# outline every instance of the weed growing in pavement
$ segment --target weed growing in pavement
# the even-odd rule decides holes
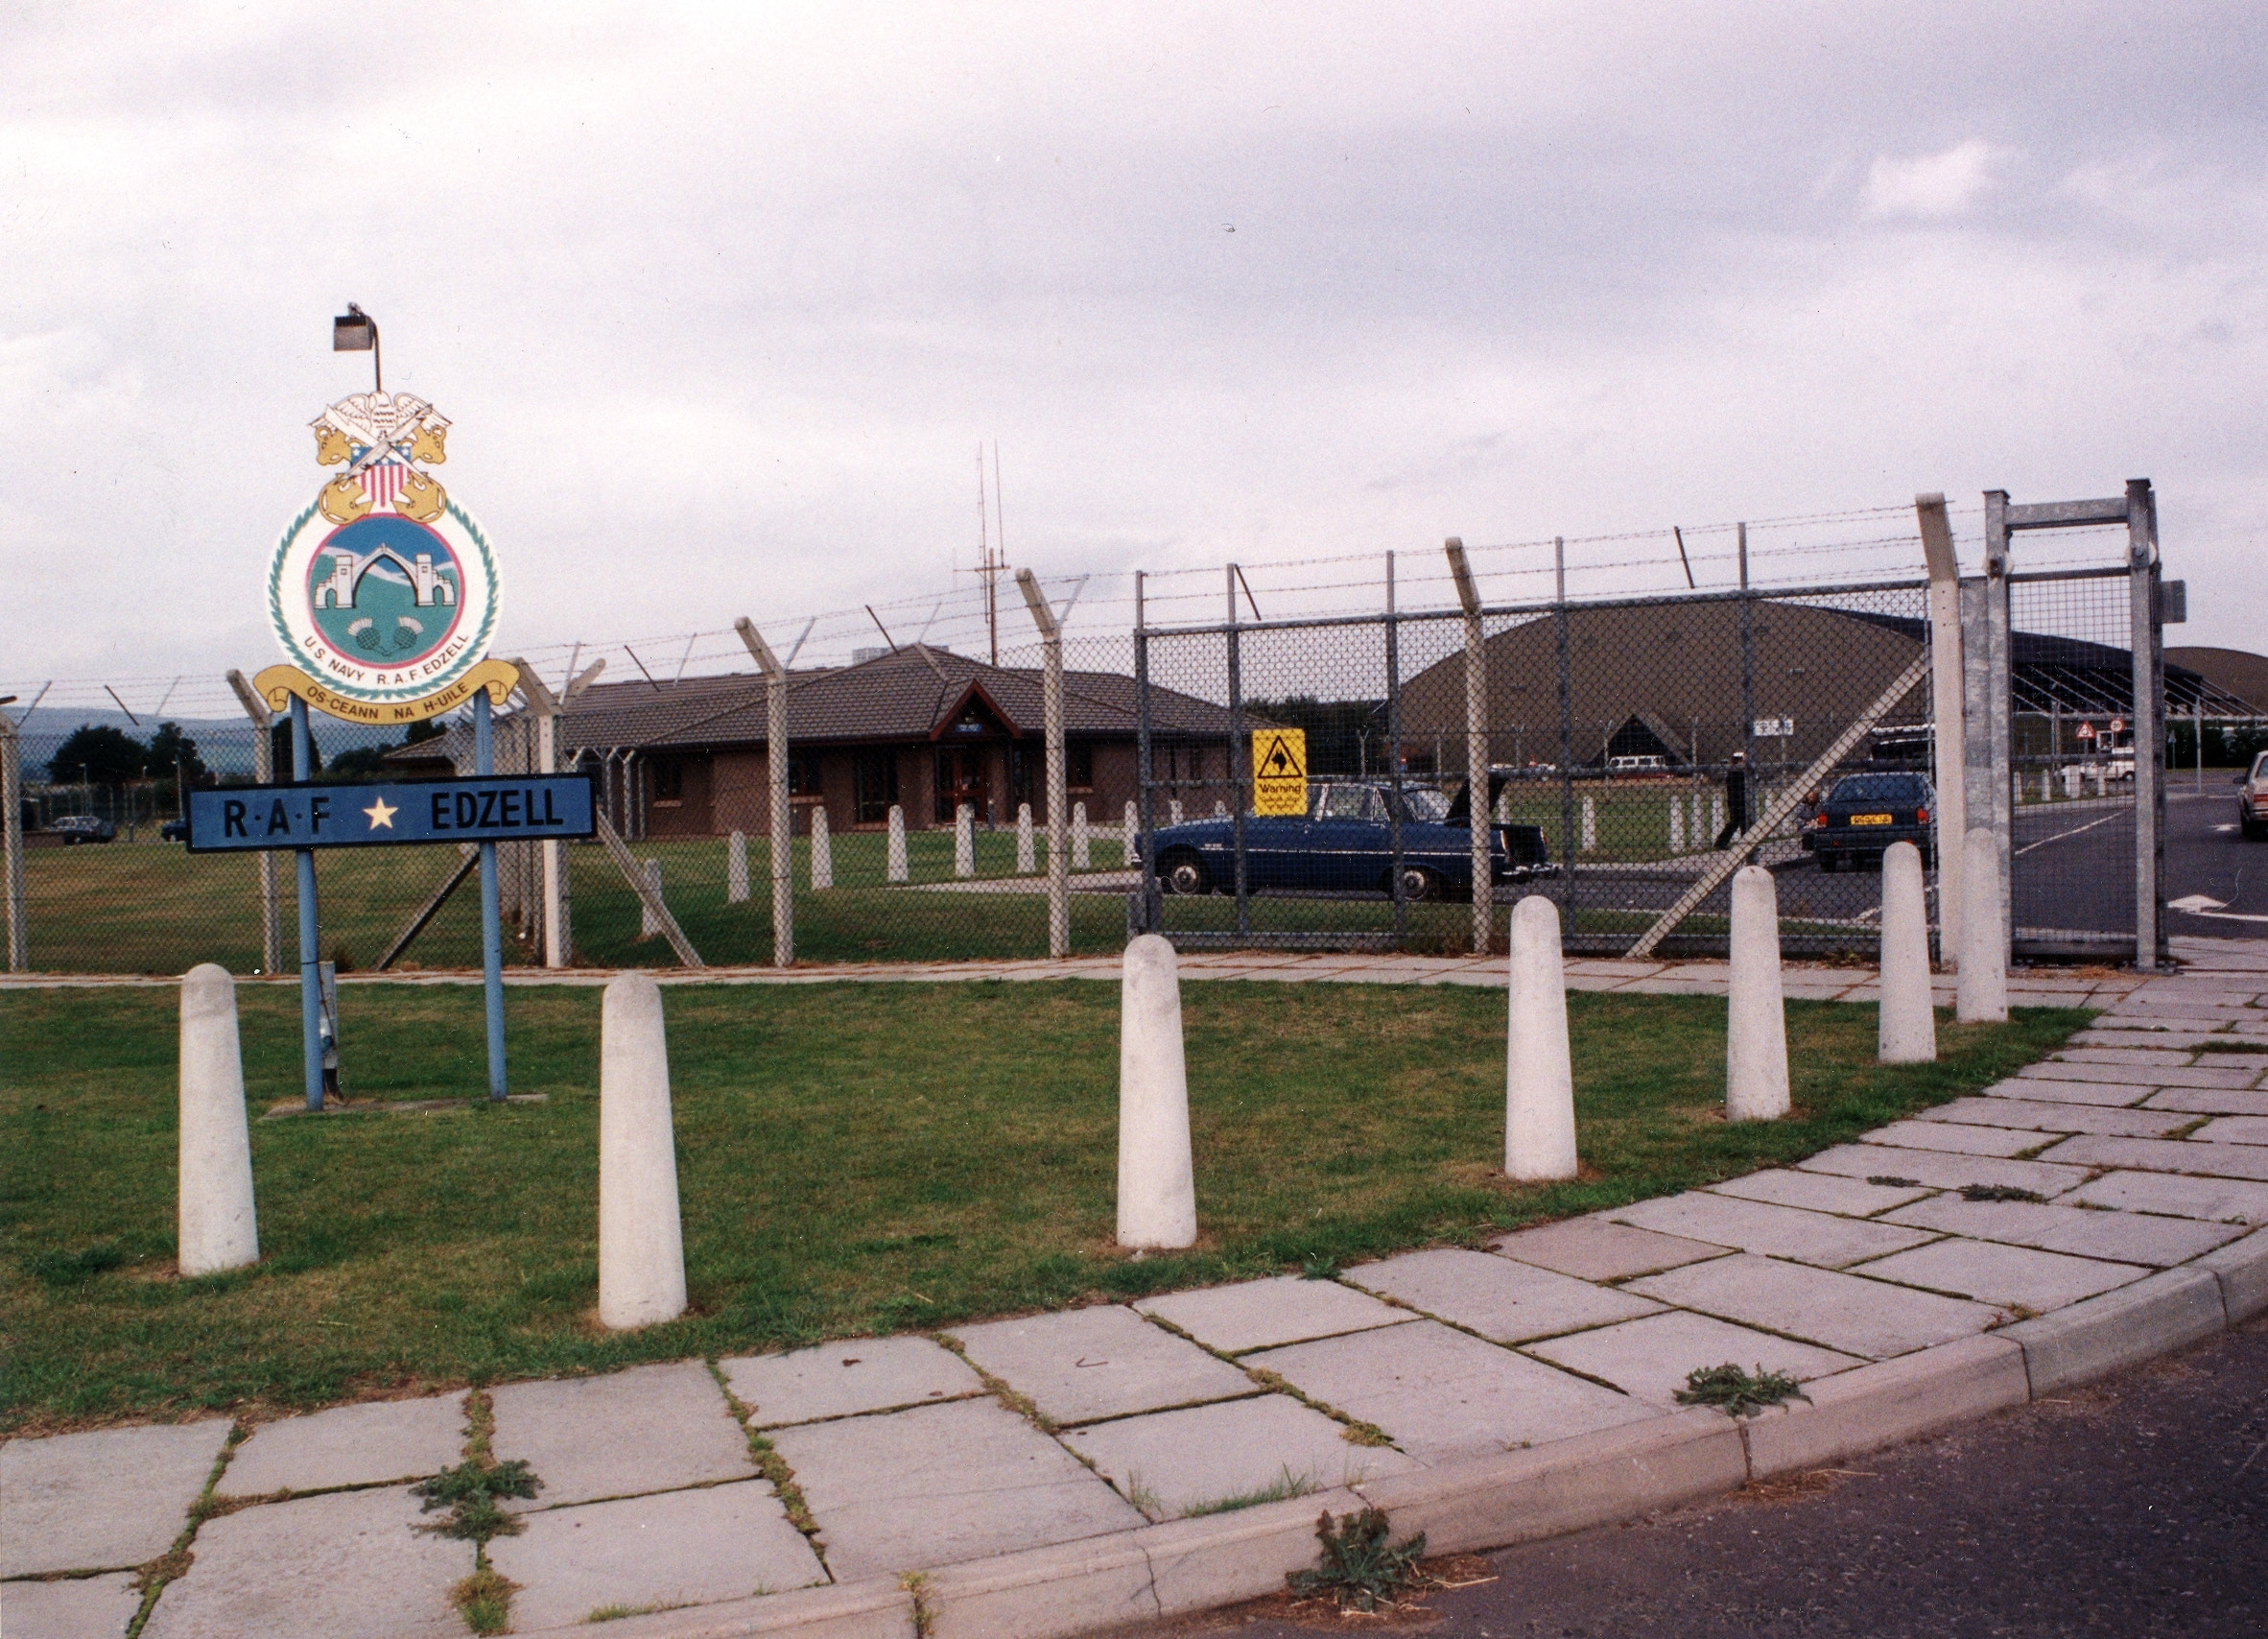
[[[472,1631],[479,1635],[502,1634],[508,1630],[511,1598],[518,1586],[490,1566],[484,1565],[451,1588],[450,1598]]]
[[[1340,1267],[1336,1259],[1328,1255],[1317,1255],[1303,1259],[1301,1266],[1302,1278],[1308,1280],[1328,1280],[1335,1278],[1340,1272]]]
[[[1275,1481],[1264,1486],[1200,1504],[1186,1510],[1182,1517],[1193,1518],[1234,1511],[1253,1507],[1303,1497],[1322,1488],[1311,1475],[1294,1474],[1286,1466]]]
[[[1341,1609],[1376,1610],[1381,1603],[1395,1603],[1395,1596],[1431,1583],[1432,1579],[1418,1567],[1427,1540],[1422,1532],[1396,1547],[1388,1544],[1389,1520],[1383,1509],[1371,1508],[1340,1517],[1335,1526],[1327,1508],[1319,1516],[1315,1535],[1321,1546],[1320,1564],[1315,1569],[1291,1572],[1286,1580],[1292,1594],[1304,1598],[1332,1597]]]
[[[1898,1188],[1908,1188],[1921,1187],[1919,1180],[1907,1177],[1889,1175],[1876,1175],[1867,1176],[1866,1182],[1872,1185]]]
[[[497,1507],[498,1498],[532,1499],[544,1484],[530,1469],[526,1460],[512,1460],[486,1467],[475,1458],[413,1485],[412,1492],[420,1498],[423,1513],[445,1508],[450,1510],[449,1520],[418,1528],[436,1534],[484,1544],[495,1536],[518,1534],[523,1528],[519,1520]]]
[[[1808,1401],[1795,1377],[1784,1372],[1765,1372],[1760,1364],[1754,1376],[1732,1362],[1715,1366],[1697,1368],[1689,1375],[1687,1387],[1674,1392],[1679,1404],[1717,1406],[1736,1418],[1755,1415],[1761,1411],[1794,1398]]]
[[[2020,1187],[2000,1185],[1970,1185],[1962,1188],[1960,1194],[1965,1200],[1975,1202],[2014,1201],[2041,1203],[2044,1199],[2039,1192]]]

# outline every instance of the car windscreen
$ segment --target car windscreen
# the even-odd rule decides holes
[[[1437,823],[1445,818],[1449,810],[1450,803],[1439,792],[1429,789],[1409,789],[1403,792],[1406,817],[1415,822]]]
[[[1851,775],[1837,782],[1828,800],[1833,803],[1876,802],[1913,804],[1922,798],[1922,783],[1911,775],[1894,774]]]

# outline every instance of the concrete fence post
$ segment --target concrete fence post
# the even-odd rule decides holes
[[[234,981],[223,967],[208,963],[193,967],[182,979],[179,1003],[178,1128],[178,1270],[186,1277],[251,1265],[260,1258]]]
[[[892,804],[889,809],[886,867],[887,880],[891,883],[907,883],[910,879],[905,818],[902,805]]]
[[[1530,894],[1516,903],[1510,916],[1505,1167],[1509,1178],[1530,1181],[1571,1178],[1577,1173],[1577,1151],[1559,915],[1556,904],[1545,894]]]
[[[788,673],[746,616],[735,621],[735,629],[766,677],[767,721],[766,743],[767,780],[769,796],[770,838],[768,863],[772,891],[773,965],[784,968],[793,964],[792,817],[788,714]]]
[[[1965,841],[1962,885],[1965,900],[1961,924],[1963,938],[1959,968],[1955,1016],[1961,1023],[2006,1022],[2008,1015],[2006,974],[2007,950],[2001,938],[1998,840],[1991,830],[1980,826],[1970,830]]]
[[[1016,833],[1017,859],[1016,867],[1018,874],[1029,874],[1035,870],[1034,835],[1030,805],[1023,802],[1018,808]]]
[[[1196,1237],[1192,1150],[1176,954],[1169,940],[1152,933],[1131,938],[1122,959],[1117,1240],[1124,1247],[1166,1249],[1192,1247]]]
[[[1082,871],[1092,869],[1090,829],[1086,805],[1083,801],[1074,805],[1072,813],[1072,868]]]
[[[1913,843],[1900,842],[1885,851],[1882,868],[1880,979],[1878,1058],[1884,1063],[1934,1062],[1936,1056],[1925,894],[1920,852]]]
[[[663,931],[660,920],[650,904],[641,898],[640,938],[654,937]],[[643,872],[654,897],[658,899],[662,894],[662,868],[659,861],[650,859],[643,862]]]
[[[728,837],[726,864],[727,894],[728,903],[744,903],[749,898],[749,886],[745,834],[736,829]]]
[[[686,1285],[662,995],[650,975],[632,971],[607,984],[602,998],[601,1084],[599,1247],[599,1318],[610,1329],[633,1328],[674,1318],[686,1308]]]
[[[1490,749],[1487,724],[1486,649],[1481,602],[1461,537],[1449,537],[1444,546],[1463,615],[1463,662],[1466,715],[1465,767],[1471,907],[1471,946],[1477,955],[1486,955],[1493,932],[1494,887],[1492,874],[1491,843],[1487,829]]]
[[[975,875],[974,848],[974,814],[972,805],[964,803],[957,806],[956,816],[955,857],[955,875],[964,879]]]
[[[1137,848],[1140,836],[1136,803],[1130,800],[1124,804],[1122,824],[1121,840],[1122,843],[1122,866],[1132,867],[1137,864]]]
[[[831,835],[824,803],[813,806],[810,832],[811,886],[815,891],[832,888],[832,859]]]
[[[7,931],[7,969],[12,973],[29,970],[27,899],[21,823],[20,745],[14,722],[0,711],[0,803],[5,803],[5,814],[0,816],[0,879],[4,879]]]
[[[272,976],[281,971],[282,958],[280,908],[274,851],[261,850],[255,863],[261,931],[261,963],[259,971]],[[254,781],[262,786],[273,783],[272,713],[240,670],[231,670],[224,676],[256,728],[252,746]]]
[[[1066,810],[1067,778],[1063,692],[1062,634],[1059,618],[1045,597],[1031,569],[1019,569],[1015,578],[1043,641],[1043,676],[1044,792],[1047,816],[1047,894],[1050,956],[1059,959],[1070,954],[1070,934]],[[1018,822],[1018,872],[1032,870],[1029,806],[1021,806]]]
[[[1726,1105],[1728,1120],[1739,1121],[1777,1119],[1789,1111],[1790,1100],[1775,881],[1768,868],[1754,865],[1742,867],[1733,877],[1731,918],[1731,980],[1728,1022]]]

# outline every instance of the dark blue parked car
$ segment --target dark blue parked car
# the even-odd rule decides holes
[[[1333,780],[1312,784],[1308,815],[1294,818],[1246,816],[1246,884],[1250,891],[1332,893],[1392,892],[1391,782],[1376,780]],[[1471,895],[1472,845],[1465,791],[1449,800],[1430,788],[1406,785],[1401,793],[1404,896],[1414,901]],[[1217,817],[1157,830],[1157,874],[1166,891],[1187,894],[1234,891],[1233,820]],[[1491,826],[1491,883],[1516,881],[1548,866],[1545,834],[1535,825]],[[1492,779],[1491,806],[1502,782]]]

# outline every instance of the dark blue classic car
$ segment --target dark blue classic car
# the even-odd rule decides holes
[[[1864,772],[1839,778],[1818,806],[1801,837],[1801,848],[1815,855],[1821,871],[1834,871],[1847,860],[1854,868],[1879,867],[1884,850],[1897,842],[1912,842],[1919,847],[1925,867],[1935,865],[1931,810],[1936,806],[1933,790],[1924,775],[1908,772]]]
[[[1392,784],[1379,779],[1313,783],[1308,815],[1295,818],[1245,816],[1246,883],[1250,891],[1331,893],[1393,891]],[[1405,785],[1401,795],[1404,894],[1414,901],[1470,895],[1472,883],[1472,844],[1465,791],[1449,799],[1430,788]],[[1155,835],[1158,878],[1166,891],[1186,895],[1235,890],[1233,820],[1222,816],[1159,829]],[[1492,883],[1522,879],[1549,864],[1544,832],[1533,825],[1491,826]],[[1502,782],[1492,779],[1491,805]]]

